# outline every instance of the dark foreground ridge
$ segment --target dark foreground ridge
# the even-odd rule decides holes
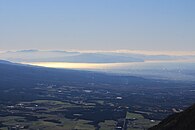
[[[194,105],[190,107],[184,111],[180,113],[174,114],[163,120],[162,122],[155,126],[149,129],[150,130],[195,130],[195,103]]]

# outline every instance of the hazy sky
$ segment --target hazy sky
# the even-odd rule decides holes
[[[182,50],[186,51],[191,50],[195,50],[195,0],[0,0],[0,51],[5,50],[28,49],[53,49],[68,50],[72,49],[85,50],[116,50],[120,49],[151,50]]]

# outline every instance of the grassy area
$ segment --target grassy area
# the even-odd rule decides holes
[[[100,129],[98,130],[114,130],[115,127],[117,122],[113,120],[105,120],[105,122],[103,122],[99,123]]]
[[[127,112],[126,117],[126,119],[144,119],[144,117],[140,114],[135,113],[131,113]]]
[[[16,116],[14,116],[0,117],[0,120],[4,122],[3,124],[11,126],[18,125],[18,124],[22,126],[27,126],[25,125],[31,126],[27,129],[36,130],[40,129],[43,130],[70,130],[74,129],[81,130],[95,130],[95,128],[94,126],[89,124],[91,121],[83,120],[75,120],[69,119],[62,117],[61,117],[54,115],[42,114],[38,117],[43,117],[37,121],[28,121],[28,124],[26,121],[24,117]],[[60,122],[61,123],[58,123],[47,121],[48,120],[56,120]],[[6,127],[2,127],[0,130],[7,130],[7,128]],[[17,122],[18,119],[23,120],[25,121],[23,122]]]
[[[141,126],[145,128],[149,128],[153,126],[158,124],[159,122],[160,121],[152,122],[148,119],[141,119],[139,120],[135,120],[134,122],[136,127],[137,127]]]
[[[7,130],[7,127],[3,127],[1,128],[0,129],[1,130]]]
[[[31,122],[30,129],[35,130],[39,129],[46,130],[69,130],[73,129],[76,125],[76,121],[62,117],[59,117],[55,115],[46,115],[42,114],[41,117],[46,117],[42,119],[38,119],[40,120],[38,121]],[[60,122],[62,123],[57,123],[46,121],[47,120],[56,120]]]
[[[38,130],[36,129],[47,130],[70,130],[74,129],[79,130],[95,130],[95,127],[88,123],[91,123],[91,121],[85,120],[76,120],[68,119],[63,117],[63,118],[54,115],[42,114],[39,116],[44,118],[37,121],[31,121],[27,123],[23,122],[20,123],[15,121],[17,119],[25,119],[22,117],[18,117],[16,116],[12,117],[8,117],[0,118],[1,120],[7,122],[3,124],[12,125],[20,124],[21,126],[25,125],[29,125],[30,127],[27,129]],[[99,123],[100,129],[101,130],[113,130],[115,127],[117,122],[112,120],[107,120],[104,122]],[[53,120],[57,120],[62,123],[55,123],[47,121],[45,120]],[[0,130],[7,130],[7,128],[5,126],[4,128],[0,128]]]
[[[52,100],[34,100],[36,101],[32,101],[32,103],[36,103],[40,104],[41,103],[45,103],[53,105],[63,105],[64,103],[64,102]]]
[[[105,104],[104,103],[104,101],[102,100],[97,100],[94,102],[96,102],[101,105]]]
[[[55,110],[58,108],[68,108],[72,107],[70,108],[77,107],[81,107],[88,108],[96,106],[95,105],[95,103],[89,103],[77,104],[73,104],[68,102],[64,102],[52,100],[34,100],[36,101],[28,102],[24,102],[29,104],[32,103],[42,106],[40,105],[47,105],[49,108],[49,106],[53,108]]]
[[[140,130],[147,129],[159,123],[158,121],[154,122],[151,122],[151,120],[147,119],[144,118],[142,114],[132,113],[127,112],[126,117],[126,119],[134,119],[130,121],[129,121],[127,125],[128,129],[127,127],[127,130]]]
[[[9,116],[5,117],[0,117],[0,121],[4,123],[2,124],[8,125],[12,125],[21,124],[23,123],[16,121],[18,120],[22,120],[27,121],[23,118],[25,117],[15,116]]]
[[[92,121],[82,120],[78,120],[75,127],[74,128],[74,129],[79,130],[95,130],[95,127],[92,125],[87,124],[91,122]]]
[[[52,100],[35,100],[37,101],[27,102],[23,102],[24,106],[22,107],[39,108],[37,107],[43,108],[43,109],[35,111],[27,108],[27,115],[15,116],[0,117],[0,121],[5,125],[9,126],[13,126],[18,124],[21,126],[29,126],[29,128],[27,129],[35,130],[39,129],[44,130],[74,130],[72,129],[79,130],[96,130],[95,126],[94,126],[89,123],[93,122],[89,120],[75,119],[71,119],[65,118],[63,114],[55,114],[56,112],[70,109],[76,107],[79,109],[84,107],[89,108],[87,107],[92,107],[93,103],[89,103],[85,105],[81,104],[71,104],[71,103]],[[159,122],[152,122],[148,119],[145,119],[142,114],[133,113],[127,112],[126,115],[128,130],[141,130],[144,128],[148,128],[152,126],[157,124]],[[113,120],[105,120],[104,122],[100,122],[99,124],[100,128],[99,130],[111,130],[115,129],[117,122]],[[101,100],[96,101],[100,104],[104,104],[105,102]],[[32,120],[26,117],[31,117],[32,114],[32,118],[36,116],[36,120]],[[3,127],[0,130],[7,130],[7,128]]]

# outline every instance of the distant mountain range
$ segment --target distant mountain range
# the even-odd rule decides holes
[[[122,55],[97,53],[84,53],[76,52],[58,51],[48,51],[30,50],[23,50],[19,51],[11,52],[11,51],[3,53],[0,56],[0,58],[3,59],[15,62],[63,62],[82,63],[115,63],[134,62],[143,62],[144,60],[140,58],[135,58],[127,55]]]
[[[9,61],[1,60],[0,60],[0,64],[14,64],[10,62]]]
[[[158,125],[151,128],[148,130],[195,130],[195,104],[193,105],[184,111],[182,112],[171,115],[165,119],[160,123]]]
[[[134,53],[108,52],[86,52],[68,51],[54,50],[50,51],[32,50],[21,50],[17,51],[9,51],[1,53],[0,54],[0,59],[9,60],[9,61],[18,62],[60,62],[87,63],[117,63],[136,62],[142,62],[148,60],[177,60],[194,59],[195,57],[194,55],[187,56],[183,56],[163,55],[154,55],[138,54]]]
[[[140,58],[135,58],[128,56],[112,55],[105,54],[93,53],[80,53],[82,54],[71,56],[67,56],[63,58],[49,59],[45,60],[47,61],[60,62],[66,62],[87,63],[116,63],[133,62],[143,62],[144,60]]]

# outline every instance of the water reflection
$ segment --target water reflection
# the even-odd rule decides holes
[[[153,61],[137,62],[119,63],[77,63],[59,62],[38,62],[24,63],[27,64],[39,66],[55,68],[59,68],[76,69],[83,69],[92,70],[96,70],[101,69],[99,70],[106,69],[110,70],[121,69],[125,69],[123,70],[130,69],[134,70],[137,69],[191,69],[195,69],[195,61],[178,60],[172,61],[172,60],[167,61],[163,60],[165,61]]]
[[[140,76],[156,78],[171,79],[180,80],[178,79],[185,80],[195,80],[195,61],[181,61],[176,60],[178,61],[150,61],[140,62],[120,63],[77,63],[57,62],[38,62],[24,63],[27,64],[39,66],[55,68],[75,69],[82,70],[88,70],[106,72],[116,73]]]

